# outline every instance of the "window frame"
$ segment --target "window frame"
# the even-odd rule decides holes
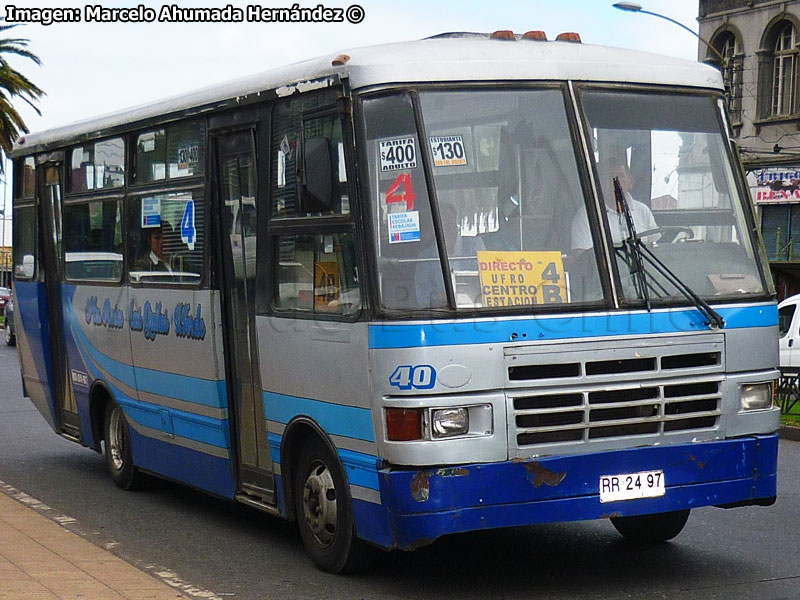
[[[533,311],[531,306],[492,308],[458,308],[453,305],[446,308],[394,309],[383,307],[378,287],[379,269],[374,245],[379,233],[375,231],[374,208],[368,188],[370,177],[366,144],[367,134],[363,105],[366,100],[405,93],[412,94],[417,125],[417,137],[427,140],[423,115],[420,108],[418,94],[422,92],[479,90],[492,91],[514,90],[519,91],[555,89],[561,93],[570,136],[575,142],[572,147],[575,158],[578,181],[584,200],[593,194],[593,180],[587,165],[582,129],[584,125],[577,112],[575,84],[564,80],[500,81],[421,83],[398,85],[377,85],[359,91],[354,102],[354,119],[357,124],[359,172],[359,191],[362,196],[364,241],[369,250],[366,254],[368,265],[367,282],[369,286],[369,301],[377,317],[390,320],[447,319],[460,319],[517,316],[533,316],[577,312],[583,313],[604,312],[615,309],[614,273],[605,257],[604,243],[594,232],[603,228],[604,224],[597,222],[592,198],[587,211],[594,238],[594,258],[603,295],[598,301],[580,303],[538,304]],[[429,144],[420,144],[419,157],[425,170],[426,184],[431,203],[437,242],[444,243],[438,213],[439,203],[436,192]],[[440,259],[444,265],[449,264],[449,257],[442,258],[440,246]],[[445,288],[451,285],[443,273]]]
[[[209,274],[209,243],[217,243],[209,239],[211,228],[208,224],[210,212],[209,196],[206,183],[191,183],[184,179],[180,179],[181,185],[150,187],[144,187],[130,190],[125,199],[124,216],[125,230],[125,255],[124,260],[125,268],[123,278],[124,283],[132,288],[194,290],[205,289],[210,281]],[[202,269],[197,282],[158,282],[134,281],[130,276],[131,267],[134,263],[132,255],[141,239],[133,239],[133,232],[131,226],[134,213],[138,214],[141,209],[141,199],[145,197],[167,195],[187,192],[193,193],[193,201],[198,195],[202,200],[201,205],[204,212],[204,221]],[[158,180],[162,184],[170,180]]]
[[[726,105],[733,126],[741,126],[742,120],[744,53],[740,35],[730,27],[719,31],[713,37],[712,46],[723,59],[720,69],[725,87]],[[710,50],[706,59],[717,63],[719,57],[714,55]]]
[[[760,229],[750,197],[749,188],[727,128],[723,110],[714,110],[725,152],[724,157],[730,161],[734,183],[732,190],[732,200],[739,202],[743,217],[741,234],[746,235],[753,250],[753,257],[760,276],[763,293],[749,295],[743,301],[771,300],[775,298],[768,258],[759,249]],[[715,90],[706,90],[689,87],[627,84],[606,84],[592,82],[575,84],[577,99],[584,119],[581,124],[589,131],[588,117],[582,107],[581,96],[587,92],[621,92],[635,94],[664,94],[665,88],[677,95],[704,97],[719,104],[725,100],[723,94]],[[619,268],[612,249],[609,257],[620,308],[640,308],[646,305],[642,299],[626,299],[623,294]],[[690,305],[687,300],[676,297],[674,301],[659,300],[656,308],[680,307]],[[603,234],[609,241],[612,239],[605,215],[603,215]],[[595,166],[591,164],[595,179],[597,177]],[[726,297],[725,302],[737,301]],[[604,200],[598,199],[601,206]],[[588,148],[588,140],[584,144]]]
[[[119,188],[112,188],[116,193],[94,194],[89,196],[82,192],[79,197],[64,197],[62,212],[62,237],[61,278],[62,282],[77,285],[84,285],[114,287],[119,287],[126,283],[127,262],[126,251],[126,198]],[[65,220],[63,216],[68,206],[87,205],[93,202],[104,202],[107,201],[116,201],[121,203],[121,210],[120,223],[122,235],[122,270],[118,280],[98,279],[76,279],[67,277],[66,260],[66,247],[64,234],[65,228]]]
[[[353,323],[363,319],[368,312],[367,286],[365,286],[364,243],[359,224],[361,217],[360,205],[356,183],[355,138],[352,126],[351,100],[347,90],[341,86],[317,91],[306,92],[310,94],[335,94],[331,101],[301,112],[300,117],[302,136],[305,122],[310,119],[336,115],[341,123],[347,181],[339,183],[349,193],[350,211],[346,214],[299,216],[274,216],[273,209],[275,177],[272,167],[277,106],[300,98],[296,95],[276,101],[268,109],[270,125],[265,154],[269,172],[266,190],[266,225],[263,229],[268,258],[269,297],[266,303],[266,311],[256,311],[257,316],[266,314],[277,317],[304,320]],[[358,286],[360,297],[360,307],[351,313],[319,312],[280,307],[276,302],[279,293],[278,246],[280,238],[291,236],[314,236],[347,233],[352,235],[358,273]]]
[[[770,91],[770,116],[777,118],[786,117],[797,113],[797,91],[798,61],[797,38],[797,28],[791,21],[785,20],[774,25],[774,41],[772,49],[772,73]],[[790,62],[789,106],[781,111],[781,107],[785,104],[785,80],[783,73],[786,62]],[[785,47],[787,31],[789,35],[789,45]]]
[[[129,164],[129,142],[127,133],[123,133],[117,135],[87,140],[81,143],[73,144],[66,147],[65,159],[66,185],[63,193],[65,200],[69,196],[87,196],[103,194],[112,194],[122,192],[128,188],[130,175]],[[117,139],[123,140],[123,160],[122,165],[124,178],[122,185],[113,187],[106,187],[74,191],[72,190],[73,180],[72,157],[75,150],[90,145],[94,148],[98,144]],[[94,155],[92,165],[96,166]]]
[[[31,209],[33,213],[32,224],[33,222],[33,236],[32,245],[34,261],[34,270],[30,276],[19,276],[16,271],[16,267],[17,263],[16,259],[17,255],[15,251],[20,246],[14,243],[16,232],[20,230],[15,217],[15,222],[12,228],[12,242],[11,275],[14,282],[33,282],[38,281],[40,266],[41,254],[39,246],[40,227],[39,224],[39,213],[40,209],[35,198],[25,199],[14,199],[13,204],[14,213],[19,209]]]
[[[209,124],[207,119],[193,115],[170,121],[158,121],[128,132],[130,149],[129,153],[130,157],[126,164],[126,187],[138,190],[150,187],[157,189],[164,186],[175,185],[188,185],[192,182],[199,181],[205,182],[208,178],[207,171],[208,167],[209,139]],[[169,158],[166,150],[169,146],[169,129],[182,123],[193,123],[202,124],[203,130],[202,153],[202,159],[198,161],[202,168],[202,172],[189,175],[169,177]],[[139,154],[137,150],[138,140],[141,135],[157,131],[164,130],[164,143],[165,147],[164,160],[165,174],[164,178],[147,181],[137,181],[136,173],[139,164],[138,160]]]

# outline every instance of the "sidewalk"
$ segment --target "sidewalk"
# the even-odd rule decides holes
[[[96,546],[0,491],[0,600],[125,600],[161,600],[188,599],[188,597],[105,550]]]

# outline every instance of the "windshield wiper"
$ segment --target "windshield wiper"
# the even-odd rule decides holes
[[[613,182],[617,211],[624,214],[629,236],[624,243],[635,260],[635,270],[638,275],[637,280],[648,311],[649,312],[651,308],[643,259],[651,265],[708,319],[706,323],[711,329],[721,329],[726,325],[722,316],[718,313],[677,276],[644,244],[637,234],[630,209],[617,177],[613,177]]]
[[[635,264],[631,274],[636,274],[636,279],[641,295],[645,302],[646,307],[649,313],[651,308],[646,276],[640,250],[642,246],[641,241],[636,232],[635,227],[630,210],[621,188],[618,177],[613,177],[613,184],[617,212],[624,215],[625,220],[629,235],[623,242],[628,249],[629,254],[633,257]]]

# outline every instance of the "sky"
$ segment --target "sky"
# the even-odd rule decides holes
[[[24,9],[53,7],[78,9],[83,21],[47,25],[28,23],[5,34],[29,39],[29,49],[42,60],[41,68],[27,60],[7,57],[11,65],[21,71],[47,94],[38,105],[41,116],[19,100],[14,103],[32,132],[36,132],[281,66],[350,48],[390,42],[412,40],[449,31],[544,30],[550,39],[564,31],[578,31],[584,43],[643,50],[693,60],[698,58],[698,39],[671,22],[649,15],[624,12],[611,7],[614,0],[426,0],[318,0],[297,3],[310,9],[325,1],[324,7],[346,9],[356,3],[364,9],[361,23],[300,23],[86,22],[85,3],[36,0],[4,0],[0,5],[0,17],[7,16],[10,6]],[[698,0],[640,0],[643,9],[670,17],[697,31]],[[178,6],[214,8],[257,6],[291,8],[295,2],[217,0],[209,2],[181,2]],[[103,2],[102,7],[113,8],[142,6],[159,11],[173,2]],[[3,204],[10,215],[11,186],[2,186]],[[10,243],[10,223],[4,219],[6,245]]]

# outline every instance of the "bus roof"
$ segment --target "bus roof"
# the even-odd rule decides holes
[[[718,70],[700,63],[644,52],[570,42],[490,39],[488,34],[452,33],[412,42],[393,43],[347,50],[123,110],[22,137],[17,142],[9,156],[15,157],[97,136],[105,136],[163,116],[167,120],[179,118],[185,111],[204,112],[268,95],[287,96],[299,91],[330,85],[337,79],[347,78],[352,89],[384,84],[471,81],[517,81],[560,80],[636,83],[722,89],[722,78]],[[334,65],[334,60],[345,56],[343,64]]]

